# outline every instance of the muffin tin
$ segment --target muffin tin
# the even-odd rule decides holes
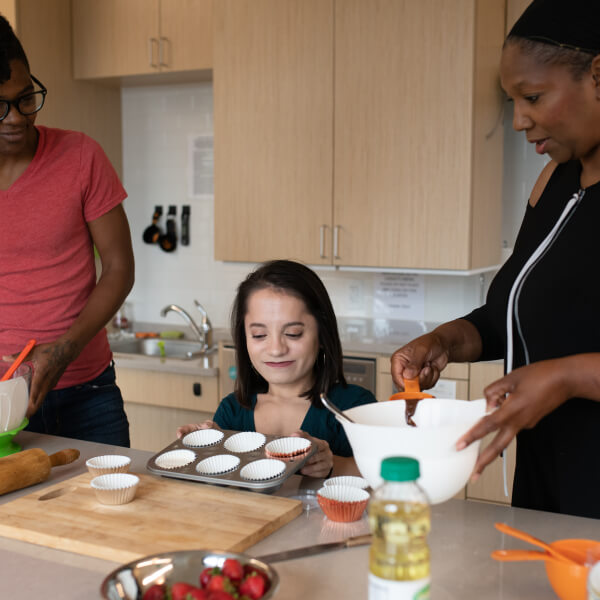
[[[306,451],[298,454],[301,442],[296,443],[292,442],[289,456],[281,456],[281,449],[289,447],[287,443],[291,438],[285,436],[267,435],[254,432],[223,431],[208,429],[193,432],[173,442],[149,459],[146,467],[150,472],[164,476],[221,485],[245,488],[260,492],[272,492],[278,489],[288,477],[296,473],[317,450],[316,444],[310,445]],[[274,448],[280,452],[268,452]]]

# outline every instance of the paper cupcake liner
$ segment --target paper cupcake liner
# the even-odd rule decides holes
[[[165,469],[171,469],[186,466],[195,460],[196,454],[190,450],[180,449],[182,450],[172,450],[160,455],[155,461],[156,465],[160,468]]]
[[[282,474],[285,470],[285,463],[279,460],[266,458],[254,461],[244,466],[240,472],[240,477],[247,480],[258,481],[272,479]]]
[[[114,505],[123,504],[130,502],[134,499],[140,479],[136,475],[125,473],[110,473],[94,477],[91,481],[91,486],[94,490],[98,501],[104,504]]]
[[[199,462],[196,467],[196,471],[204,475],[221,475],[235,470],[241,462],[239,457],[232,455],[215,455],[207,458]]]
[[[111,473],[124,473],[128,472],[132,460],[129,457],[120,455],[103,455],[88,459],[86,462],[86,466],[91,474],[95,476]]]
[[[225,441],[224,446],[229,452],[241,453],[250,452],[259,448],[265,444],[266,438],[263,434],[256,432],[240,432],[231,436]]]
[[[183,437],[182,442],[185,446],[194,447],[205,447],[214,445],[221,441],[224,436],[223,432],[216,429],[205,429],[192,432]]]
[[[309,451],[311,444],[310,440],[300,437],[283,437],[269,442],[265,447],[265,451],[268,456],[279,457],[291,457],[303,454]]]
[[[317,494],[317,498],[322,510],[330,520],[338,522],[353,522],[359,520],[367,507],[369,499],[369,493],[362,489],[350,486],[343,486],[331,485],[333,486],[322,487]]]
[[[335,477],[325,480],[323,485],[326,487],[337,485],[355,487],[362,489],[365,489],[369,487],[368,483],[364,478],[355,476],[338,476],[340,477]]]

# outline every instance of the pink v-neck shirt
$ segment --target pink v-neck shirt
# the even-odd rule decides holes
[[[38,126],[39,140],[35,156],[25,171],[7,190],[0,190],[0,357],[19,352],[31,337],[39,343],[52,342],[67,331],[82,310],[96,283],[96,275],[92,240],[87,223],[100,217],[122,202],[126,193],[115,171],[99,144],[82,133]],[[112,357],[105,330],[103,328],[90,342],[75,361],[70,364],[55,389],[73,386],[93,379],[107,367]]]

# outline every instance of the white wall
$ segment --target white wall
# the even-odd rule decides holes
[[[132,304],[135,321],[161,322],[160,309],[169,303],[179,304],[195,316],[193,298],[198,299],[207,310],[215,327],[226,327],[236,286],[254,265],[232,264],[215,261],[213,251],[213,197],[209,195],[193,199],[188,193],[190,170],[188,163],[188,145],[191,136],[212,135],[212,83],[161,86],[124,87],[122,93],[124,183],[129,195],[124,205],[130,221],[136,259],[136,282],[128,300]],[[479,304],[481,291],[479,277],[425,276],[425,321],[438,322],[460,316]],[[318,270],[331,296],[338,316],[369,317],[373,316],[373,286],[376,274],[327,270]],[[155,205],[162,205],[165,212],[170,204],[178,206],[177,225],[179,230],[181,209],[184,204],[191,205],[190,246],[179,246],[174,253],[166,253],[157,246],[144,244],[141,235],[150,222]],[[509,175],[518,172],[518,181],[506,188],[506,195],[516,198],[514,203],[508,203],[505,216],[507,245],[512,245],[516,219],[514,205],[521,209],[529,183],[521,183],[532,170],[530,155],[525,151],[526,165],[520,168],[523,149],[522,137],[510,140],[507,147],[509,161],[506,168]],[[171,313],[164,322],[183,324],[179,317]],[[165,224],[164,214],[160,224]]]

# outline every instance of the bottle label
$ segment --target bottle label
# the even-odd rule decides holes
[[[369,587],[368,600],[430,600],[430,578],[425,578],[417,580],[402,581],[398,581],[383,579],[369,573]]]

